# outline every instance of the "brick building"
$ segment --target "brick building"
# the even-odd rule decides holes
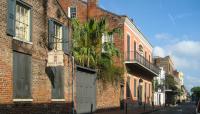
[[[152,100],[152,81],[154,76],[158,75],[158,69],[152,63],[152,46],[136,26],[133,21],[126,16],[119,15],[103,9],[98,6],[98,0],[87,0],[87,2],[80,0],[69,0],[67,1],[63,0],[59,0],[64,10],[68,13],[68,17],[73,18],[77,18],[80,22],[84,22],[91,18],[95,18],[97,19],[102,17],[106,17],[109,24],[109,29],[117,28],[121,28],[122,34],[121,39],[117,34],[113,34],[115,46],[120,50],[121,54],[121,58],[116,58],[115,61],[117,65],[125,65],[125,69],[124,80],[120,87],[116,88],[110,84],[107,89],[102,90],[98,87],[101,85],[97,82],[97,109],[105,108],[120,107],[122,110],[125,106],[125,101],[127,101],[130,106],[137,106],[140,99],[140,104],[150,104]],[[98,91],[102,91],[101,93]]]
[[[166,57],[161,58],[163,57],[155,57],[154,59],[154,63],[156,66],[163,67],[165,72],[167,73],[165,74],[169,74],[173,75],[174,73],[174,64],[170,56],[166,56]]]
[[[60,114],[67,113],[71,111],[72,96],[72,80],[71,82],[72,75],[70,74],[71,70],[71,63],[68,54],[68,20],[67,16],[61,7],[57,0],[25,0],[27,1],[19,0],[1,0],[0,3],[0,32],[1,30],[0,39],[0,114],[30,114],[34,113],[41,114]],[[64,50],[64,66],[58,67],[47,67],[47,53],[52,50]]]
[[[87,0],[87,2],[80,0],[67,0],[69,1],[64,0],[60,0],[60,3],[65,11],[67,13],[69,18],[77,18],[81,23],[85,22],[89,19],[94,18],[98,19],[102,17],[106,17],[107,19],[107,23],[109,23],[109,29],[120,27],[123,23],[119,23],[122,21],[122,17],[118,15],[101,8],[98,5],[98,0]],[[120,93],[120,86],[117,87],[111,84],[107,84],[106,87],[107,88],[103,87],[103,84],[99,81],[97,81],[96,94],[96,110],[108,110],[119,109],[120,107],[120,98],[122,102],[123,98],[124,99]],[[121,47],[123,39],[120,39],[118,34],[113,34],[115,45],[120,51],[123,51],[123,47]],[[115,59],[116,64],[119,65],[123,65],[121,64],[123,61],[119,59]]]

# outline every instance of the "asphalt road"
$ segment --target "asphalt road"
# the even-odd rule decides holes
[[[189,103],[184,103],[184,104],[173,107],[169,107],[165,109],[162,109],[162,110],[151,113],[152,114],[195,114],[195,104],[193,103],[187,102]]]

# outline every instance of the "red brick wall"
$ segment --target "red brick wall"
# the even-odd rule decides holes
[[[98,4],[98,0],[96,5],[96,0],[91,0],[90,4],[87,5],[87,3],[80,0],[77,0],[76,5],[74,1],[72,0],[60,0],[60,2],[62,5],[67,14],[68,7],[75,5],[77,6],[77,16],[78,20],[82,23],[86,21],[88,20],[86,19],[94,18],[98,19],[102,17],[106,17],[109,25],[109,28],[110,30],[114,28],[121,27],[122,29],[123,23],[122,21],[121,23],[121,17],[117,15],[111,13],[100,8],[99,8]],[[109,83],[106,87],[108,88],[102,88],[102,84],[99,82],[97,82],[97,109],[104,109],[115,108],[120,106],[120,88],[118,87],[113,86],[110,84]],[[122,52],[123,52],[123,40],[122,36],[121,39],[118,34],[114,34],[114,41],[117,48]],[[116,65],[122,65],[123,60],[119,59],[122,57],[117,57],[113,59],[115,60]],[[122,30],[122,35],[123,33],[123,28]]]
[[[65,69],[64,74],[64,80],[65,82],[64,87],[65,101],[61,102],[55,102],[51,101],[51,83],[45,71],[46,67],[47,56],[48,48],[47,50],[48,28],[48,18],[53,18],[59,22],[67,26],[68,21],[61,9],[55,0],[47,0],[48,2],[44,0],[25,0],[26,3],[32,6],[32,44],[28,43],[24,43],[20,41],[14,39],[6,34],[7,19],[7,0],[0,0],[0,30],[1,34],[0,35],[0,113],[3,114],[7,114],[7,113],[11,114],[19,112],[20,113],[36,113],[40,114],[51,113],[65,113],[71,111],[72,93],[71,88],[72,86],[71,63],[67,55],[65,55],[64,60],[65,64],[64,69]],[[31,83],[32,88],[31,89],[33,101],[31,102],[13,102],[13,67],[12,69],[13,63],[13,50],[24,53],[31,54],[32,56],[32,79]],[[62,13],[60,19],[57,15],[58,9]],[[43,7],[47,5],[49,7]]]

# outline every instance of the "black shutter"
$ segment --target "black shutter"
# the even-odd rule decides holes
[[[8,9],[6,10],[8,11],[7,14],[7,34],[11,36],[15,36],[15,23],[16,15],[15,17],[16,13],[16,0],[7,0],[8,5],[7,6]]]
[[[48,47],[51,51],[54,47],[54,42],[55,32],[54,21],[53,21],[49,19],[48,24],[49,24],[48,29]]]
[[[29,55],[24,54],[16,52],[13,52],[13,75],[14,91],[14,98],[21,99],[26,99],[31,98],[31,56]]]
[[[63,41],[62,39],[63,45],[62,44],[63,48],[64,53],[68,53],[69,51],[69,41],[68,32],[68,28],[66,26],[62,26],[63,30]]]
[[[55,67],[51,68],[54,70],[54,86],[52,86],[52,99],[64,99],[64,84],[63,75],[64,77],[63,72],[64,72],[63,67]]]

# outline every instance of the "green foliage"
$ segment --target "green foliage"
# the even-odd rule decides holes
[[[178,90],[177,85],[178,85],[173,76],[171,75],[167,75],[166,77],[165,84],[167,89],[172,89],[170,90],[177,91]]]
[[[191,92],[196,93],[200,92],[200,86],[196,86],[198,87],[193,87],[191,90]]]
[[[116,57],[120,57],[120,53],[113,43],[111,42],[106,42],[102,44],[102,38],[103,34],[111,35],[115,33],[121,34],[119,27],[109,31],[107,23],[105,18],[102,18],[99,20],[92,19],[82,25],[78,20],[74,19],[71,20],[72,30],[72,53],[75,59],[76,64],[86,67],[92,68],[98,70],[98,78],[102,80],[104,82],[112,82],[112,83],[120,80],[123,73],[123,67],[121,67],[114,65],[113,58]],[[104,52],[102,54],[102,50],[103,48]]]
[[[194,87],[191,89],[192,95],[200,98],[200,86],[195,86],[197,87]]]

